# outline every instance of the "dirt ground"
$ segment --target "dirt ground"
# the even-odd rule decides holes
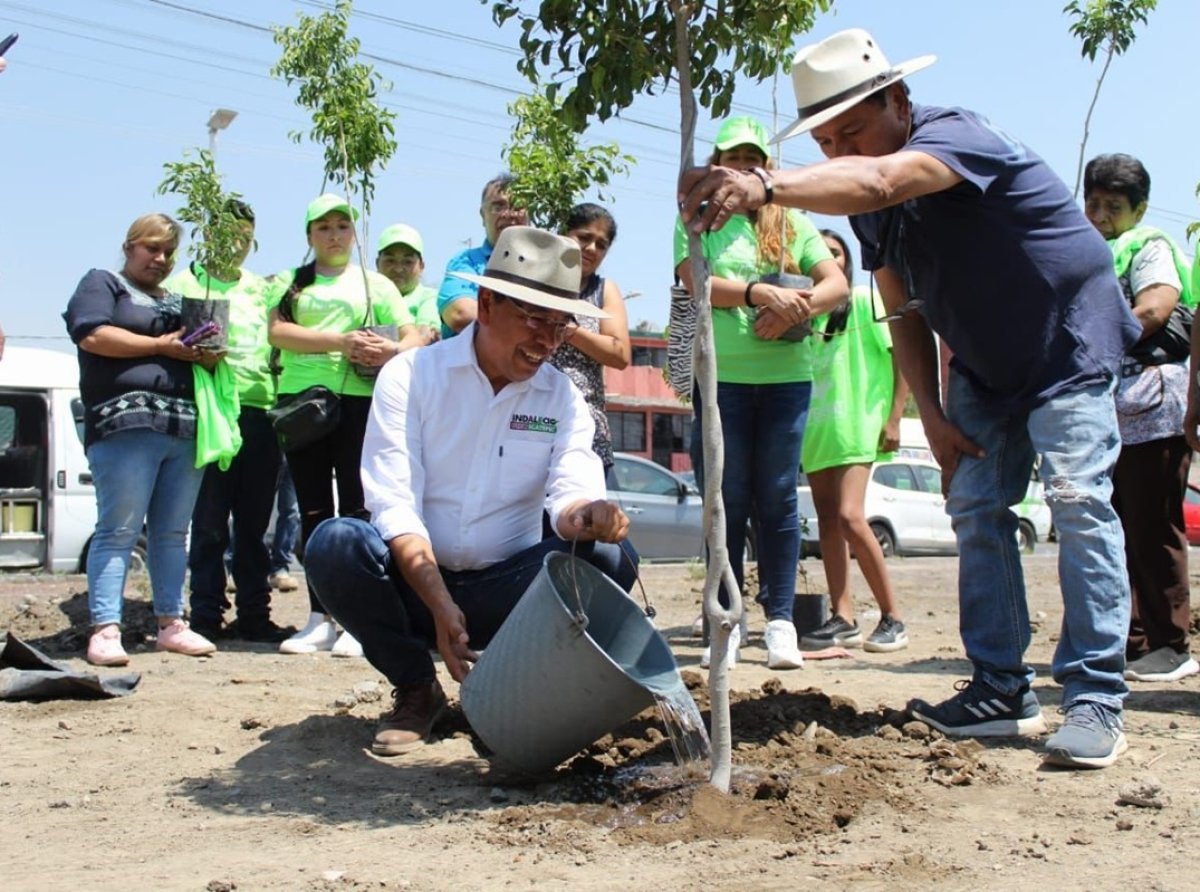
[[[407,757],[383,760],[369,753],[373,724],[389,693],[385,682],[364,660],[280,655],[267,646],[230,643],[210,659],[156,654],[144,635],[152,626],[144,581],[130,581],[126,642],[142,684],[132,696],[114,700],[0,704],[0,799],[6,830],[0,843],[0,887],[9,890],[77,889],[288,890],[501,888],[686,889],[709,883],[733,889],[790,889],[807,880],[860,889],[1109,889],[1131,881],[1148,890],[1194,890],[1193,860],[1200,841],[1200,679],[1137,686],[1127,702],[1128,755],[1107,771],[1079,773],[1040,768],[1040,741],[950,742],[900,713],[911,696],[941,699],[968,670],[957,634],[955,559],[915,558],[889,561],[913,642],[907,651],[809,663],[801,671],[767,671],[760,612],[752,617],[751,638],[732,677],[735,781],[728,797],[675,769],[657,714],[646,711],[549,776],[525,780],[488,765],[457,708],[439,728],[440,739]],[[79,668],[86,627],[85,581],[77,576],[0,578],[0,626]],[[707,718],[706,673],[698,673],[699,643],[689,632],[700,598],[693,570],[679,565],[646,567],[642,577],[663,629]],[[1047,670],[1060,619],[1054,548],[1042,547],[1024,560],[1037,627],[1029,657],[1040,672],[1036,690],[1052,720],[1060,698]],[[299,624],[308,612],[304,591],[276,598],[276,619]],[[866,587],[857,581],[860,622],[870,629],[875,621]],[[809,560],[802,587],[823,591],[820,563]],[[457,687],[442,675],[453,700]]]

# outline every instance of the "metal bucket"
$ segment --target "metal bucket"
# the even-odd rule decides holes
[[[669,645],[633,600],[620,587],[594,567],[567,554],[555,553],[546,556],[543,566],[462,685],[460,696],[464,713],[475,732],[502,761],[530,773],[547,771],[655,702],[654,696],[680,688],[682,681]]]

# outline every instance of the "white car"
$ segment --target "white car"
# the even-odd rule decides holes
[[[885,556],[924,554],[957,554],[957,545],[941,491],[941,468],[933,462],[909,458],[902,458],[874,464],[866,491],[865,514]],[[1050,531],[1050,511],[1042,496],[1041,483],[1034,478],[1030,484],[1025,500],[1014,509],[1018,515],[1018,544],[1023,551],[1032,551],[1038,540],[1045,540]],[[819,536],[815,509],[807,479],[803,477],[798,490],[804,554],[819,555]]]

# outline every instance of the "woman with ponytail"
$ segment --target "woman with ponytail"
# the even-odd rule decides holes
[[[813,351],[814,385],[802,455],[817,514],[822,556],[833,613],[826,623],[802,639],[804,649],[861,645],[867,651],[891,652],[908,647],[907,633],[899,614],[883,553],[864,515],[865,494],[873,463],[899,447],[899,421],[908,391],[896,368],[887,324],[880,321],[871,290],[860,286],[836,310],[814,322]],[[851,547],[882,614],[878,626],[865,641],[856,621],[849,583],[849,552]],[[834,258],[852,282],[849,247],[841,236],[829,229],[821,232]]]

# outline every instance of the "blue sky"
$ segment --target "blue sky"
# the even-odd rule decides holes
[[[0,0],[0,34],[21,33],[0,81],[1,161],[7,210],[0,218],[0,319],[14,344],[68,348],[59,314],[86,269],[119,265],[119,247],[129,222],[147,210],[173,211],[178,202],[155,194],[164,163],[208,142],[206,120],[216,107],[236,108],[240,115],[218,140],[218,161],[230,188],[244,193],[259,213],[259,250],[248,265],[265,274],[297,264],[304,254],[303,210],[321,186],[321,150],[287,136],[307,123],[290,90],[267,75],[278,53],[265,27],[293,22],[298,11],[312,13],[320,4],[293,0]],[[370,232],[401,220],[419,227],[426,242],[427,282],[436,286],[447,258],[483,235],[478,216],[478,189],[501,168],[500,149],[510,129],[505,105],[529,87],[515,70],[518,30],[492,25],[489,8],[474,0],[429,3],[358,0],[354,27],[365,51],[390,60],[376,65],[394,85],[384,101],[397,112],[398,153],[379,180]],[[916,102],[973,107],[1041,154],[1068,183],[1073,183],[1084,114],[1101,66],[1082,59],[1058,0],[907,0],[839,0],[813,31],[812,40],[851,26],[870,29],[893,62],[932,52],[939,63],[909,79]],[[1182,240],[1186,223],[1200,216],[1193,190],[1200,179],[1199,133],[1190,73],[1200,12],[1195,0],[1163,0],[1129,52],[1113,63],[1093,119],[1087,155],[1122,150],[1139,156],[1151,171],[1153,188],[1147,220]],[[670,95],[640,99],[623,118],[589,130],[589,140],[616,141],[640,162],[613,190],[619,236],[604,269],[627,292],[643,292],[629,306],[630,321],[666,322],[678,144],[678,99]],[[757,114],[771,130],[772,84],[746,84],[735,97],[738,112]],[[785,166],[819,160],[811,140],[803,135],[785,144]],[[783,76],[776,92],[781,124],[795,107],[789,78]],[[708,152],[717,124],[703,120],[696,155]],[[816,219],[848,233],[846,220]]]

